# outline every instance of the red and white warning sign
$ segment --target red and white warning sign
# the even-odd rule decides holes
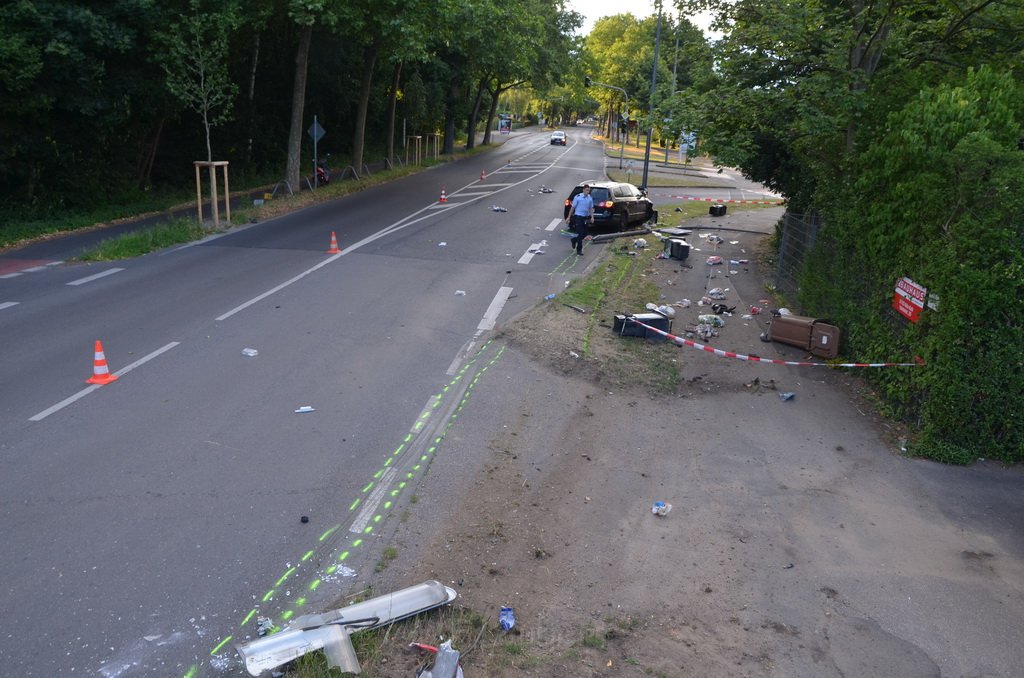
[[[896,284],[893,300],[893,308],[914,323],[919,321],[921,312],[924,307],[927,294],[927,289],[907,277],[902,277]]]

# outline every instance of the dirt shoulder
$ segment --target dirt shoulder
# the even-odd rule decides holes
[[[501,420],[465,423],[475,434],[453,432],[446,444],[451,461],[477,470],[471,483],[447,488],[447,505],[425,523],[414,521],[400,528],[397,543],[417,561],[401,570],[403,580],[439,579],[459,591],[456,607],[477,614],[481,631],[454,638],[467,676],[1012,676],[1024,660],[1019,630],[1024,627],[1024,477],[1020,471],[984,464],[969,468],[949,468],[898,456],[898,432],[873,414],[857,374],[828,368],[755,365],[688,347],[677,348],[681,379],[676,393],[654,396],[601,365],[625,342],[643,342],[599,327],[590,352],[580,357],[577,311],[546,303],[508,325],[499,338],[508,350],[474,397],[503,402]],[[722,287],[736,312],[708,343],[728,351],[791,360],[810,358],[795,349],[759,341],[766,316],[741,317],[751,305],[762,305],[768,276],[758,269],[756,253],[773,221],[764,211],[733,214],[715,230],[708,219],[695,220],[688,261],[657,260],[646,274],[656,281],[664,302],[698,301],[711,287]],[[512,635],[496,631],[498,611],[502,605],[514,606],[518,623]],[[376,666],[372,675],[411,675],[409,660]],[[674,327],[679,334],[706,308],[680,308]],[[399,635],[445,634],[442,623],[395,631]],[[749,264],[709,267],[703,262],[712,253]],[[673,510],[662,518],[651,513],[652,501],[668,501]],[[708,234],[721,235],[721,245],[709,246]]]

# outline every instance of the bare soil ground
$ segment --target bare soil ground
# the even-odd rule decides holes
[[[422,660],[401,649],[411,640],[436,643],[453,635],[467,676],[1020,676],[1024,619],[1024,474],[985,464],[963,470],[899,457],[900,430],[873,414],[869,391],[855,373],[823,367],[767,366],[613,334],[608,317],[593,335],[588,352],[581,351],[587,316],[550,302],[509,323],[498,338],[509,348],[494,379],[503,414],[495,421],[477,423],[484,438],[455,435],[446,443],[475,470],[471,482],[450,488],[449,501],[428,524],[415,521],[399,529],[398,541],[416,562],[401,565],[404,583],[436,578],[458,590],[454,609],[394,630],[395,649],[366,671],[367,675],[410,676]],[[711,287],[723,287],[736,312],[709,344],[727,350],[795,361],[816,359],[796,349],[758,341],[767,316],[741,317],[768,296],[756,254],[773,222],[768,212],[733,215],[720,231],[697,219],[688,261],[655,260],[645,274],[655,281],[664,303],[696,301]],[[680,371],[675,388],[651,393],[658,376],[643,373],[644,356],[629,358],[629,351],[671,351]],[[506,635],[497,628],[498,609],[514,606],[518,626]],[[677,335],[707,308],[678,306]],[[703,261],[711,253],[750,264],[709,268]],[[665,517],[651,514],[652,501],[667,501],[673,508]],[[719,247],[698,236],[718,232],[725,238]],[[796,393],[792,400],[780,400],[781,390]]]

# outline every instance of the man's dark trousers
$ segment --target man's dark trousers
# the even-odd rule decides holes
[[[589,234],[589,217],[573,214],[572,219],[572,223],[576,234],[571,240],[571,244],[576,250],[578,254],[582,254],[584,240]]]

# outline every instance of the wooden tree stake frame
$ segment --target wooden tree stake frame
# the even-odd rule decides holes
[[[203,211],[201,181],[201,168],[209,168],[211,199],[211,209],[215,228],[219,228],[219,206],[216,168],[223,168],[224,198],[227,223],[231,223],[230,206],[230,196],[228,174],[229,161],[194,161],[197,195],[197,211],[199,224],[203,224]]]

